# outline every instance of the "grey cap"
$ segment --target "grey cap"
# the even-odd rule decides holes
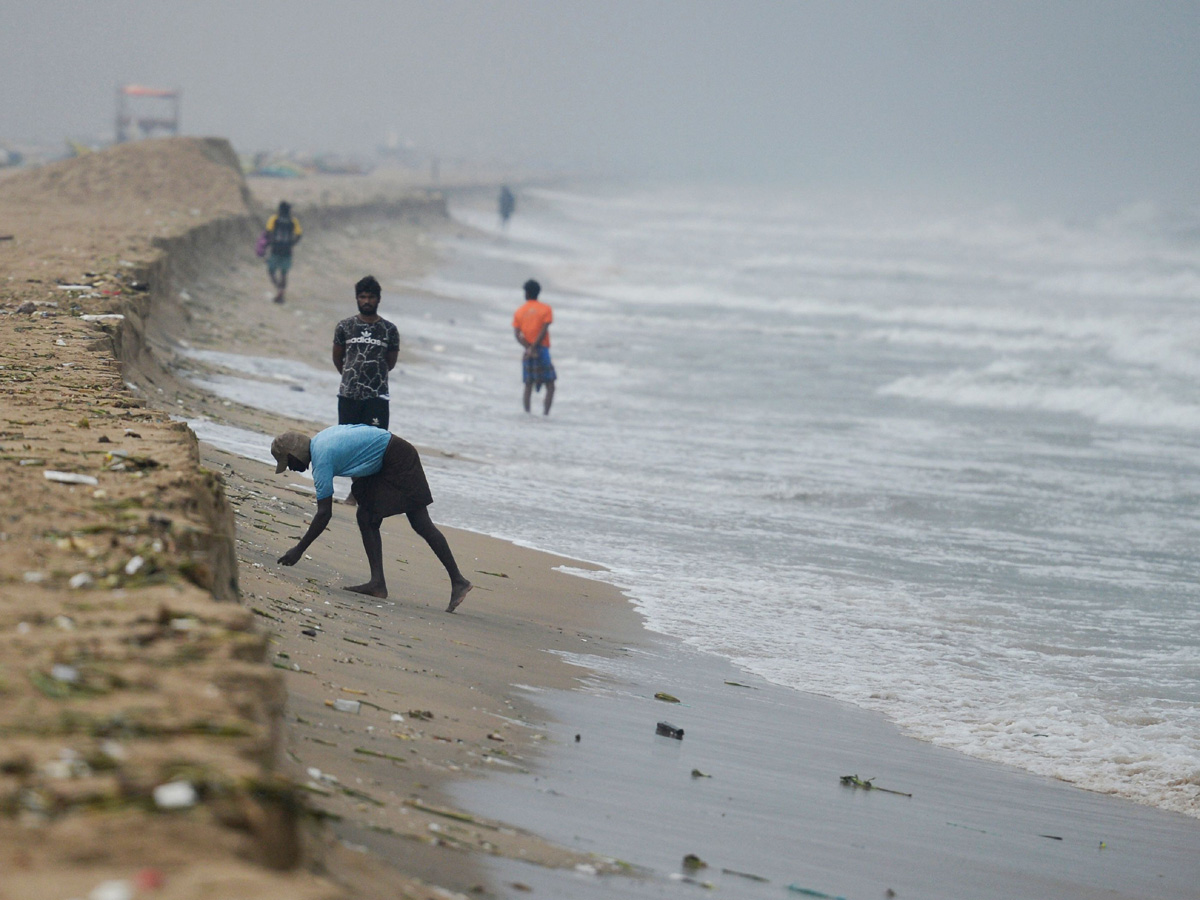
[[[289,455],[302,462],[306,467],[311,460],[310,447],[310,439],[307,435],[293,431],[289,431],[278,436],[272,441],[271,452],[277,463],[276,474],[282,473],[286,469]]]

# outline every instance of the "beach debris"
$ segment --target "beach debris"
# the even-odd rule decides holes
[[[124,567],[125,574],[131,576],[135,574],[143,567],[145,560],[141,555],[136,555],[128,561]]]
[[[1064,838],[1060,836],[1047,834],[1040,834],[1037,836],[1044,838],[1063,842]]]
[[[951,822],[947,822],[946,824],[952,827],[973,831],[982,834],[988,834],[986,830]]]
[[[73,589],[81,589],[90,586],[93,582],[92,576],[86,572],[80,572],[70,578],[68,584]]]
[[[581,742],[581,734],[577,733],[574,737],[574,741],[577,743]],[[535,740],[536,738],[538,736],[535,736]]]
[[[302,629],[301,634],[312,637],[317,637],[317,631],[313,629]]]
[[[695,871],[700,869],[707,868],[708,864],[698,856],[694,854],[688,854],[683,857],[682,866],[686,871]]]
[[[527,893],[533,891],[533,888],[528,885],[521,882],[513,882],[508,885],[515,890]]]
[[[176,781],[162,784],[154,788],[153,793],[154,802],[159,809],[172,810],[189,808],[195,805],[197,801],[197,792],[191,783],[186,781]]]
[[[1105,841],[1100,841],[1099,844],[1098,849],[1101,850],[1107,849],[1107,845]]]
[[[50,676],[56,681],[68,684],[73,684],[79,681],[79,673],[78,669],[72,666],[63,664],[54,664],[51,669]]]
[[[760,883],[769,883],[769,879],[755,874],[734,870],[727,868],[722,868],[722,873],[746,879]]]
[[[593,865],[585,863],[579,863],[574,866],[574,871],[580,874],[594,876],[598,874],[598,869]]]
[[[326,705],[332,707],[336,710],[343,712],[359,713],[361,706],[361,701],[340,698],[330,701],[325,701]]]
[[[655,699],[665,702],[674,703],[678,703],[682,702],[676,697],[666,692],[657,692],[653,695]]]
[[[697,879],[685,874],[677,873],[670,873],[669,878],[673,881],[699,886],[710,890],[715,889],[716,885],[709,881],[704,881]]]
[[[730,686],[738,687],[740,688],[755,689],[753,686],[746,684],[734,681],[726,680],[723,684]]]
[[[788,884],[787,891],[805,896],[817,898],[821,900],[846,900],[846,898],[841,896],[833,895],[814,889],[804,887],[797,884]]]
[[[672,725],[666,722],[661,721],[656,724],[656,734],[678,740],[682,740],[684,733],[683,729]]]
[[[132,883],[126,880],[110,880],[99,883],[88,895],[88,900],[131,900],[134,896],[134,887]]]
[[[494,741],[500,742],[504,742],[506,740],[498,733],[494,732],[487,735],[487,739]]]
[[[356,747],[353,752],[360,755],[370,756],[388,760],[406,765],[408,761],[401,757],[373,750],[368,748]]]
[[[875,790],[907,797],[911,797],[912,794],[896,790],[879,787],[873,784],[873,778],[869,779],[861,779],[856,775],[842,775],[840,780],[842,785],[869,790]]]
[[[431,720],[435,717],[432,711],[427,710],[411,709],[413,710],[408,710],[407,715],[413,719]]]
[[[693,779],[702,778],[711,778],[712,776],[703,772],[695,767],[691,772],[691,776]]]
[[[57,483],[86,485],[95,486],[99,484],[98,480],[95,477],[78,473],[57,471],[48,469],[43,472],[45,479]]]
[[[392,713],[389,719],[393,722],[404,722],[404,716],[398,713]]]
[[[151,891],[161,889],[165,884],[166,878],[162,871],[156,868],[149,867],[139,870],[136,874],[134,880],[135,887],[140,891]]]
[[[40,583],[46,580],[46,573],[39,571],[28,571],[23,574],[23,582],[33,584]]]

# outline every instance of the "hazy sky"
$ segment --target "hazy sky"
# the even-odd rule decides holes
[[[1121,199],[1200,201],[1200,2],[1082,0],[857,2],[729,0],[427,0],[317,2],[313,0],[79,0],[0,0],[0,140],[91,138],[112,133],[117,83],[182,88],[184,133],[227,136],[238,150],[372,151],[394,133],[423,153],[591,167],[656,177],[780,179],[810,184],[893,185]]]

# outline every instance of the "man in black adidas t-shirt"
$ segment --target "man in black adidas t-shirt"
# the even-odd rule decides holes
[[[339,322],[335,328],[332,352],[333,363],[342,376],[338,397],[338,424],[366,424],[387,430],[389,421],[388,373],[397,363],[399,348],[399,335],[395,325],[379,316],[377,311],[381,298],[381,286],[374,277],[369,275],[356,282],[355,291],[359,314]]]

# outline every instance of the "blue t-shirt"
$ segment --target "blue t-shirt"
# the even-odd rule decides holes
[[[315,435],[310,442],[312,474],[318,500],[334,496],[333,481],[334,476],[363,477],[377,473],[382,468],[382,460],[392,436],[389,431],[368,425],[356,424],[331,426]]]

